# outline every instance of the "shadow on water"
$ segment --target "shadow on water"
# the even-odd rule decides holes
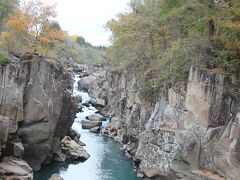
[[[139,179],[133,169],[132,163],[130,159],[128,159],[125,155],[120,152],[121,145],[109,138],[103,136],[99,134],[92,133],[87,130],[81,130],[80,132],[82,136],[81,140],[88,145],[85,148],[91,156],[86,162],[77,161],[65,163],[54,163],[48,166],[44,166],[39,172],[34,172],[34,180],[47,180],[53,174],[58,174],[66,180],[112,180],[139,180]],[[72,128],[76,129],[81,124],[75,122]]]
[[[34,180],[48,180],[52,175],[53,174],[60,174],[60,172],[62,172],[67,171],[67,170],[70,164],[71,165],[76,165],[80,163],[82,163],[85,161],[77,160],[73,160],[75,161],[70,161],[62,163],[54,162],[49,165],[42,166],[42,169],[40,171],[34,172]]]

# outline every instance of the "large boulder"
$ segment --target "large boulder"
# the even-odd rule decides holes
[[[86,119],[90,121],[106,121],[106,117],[105,119],[102,115],[98,114],[93,114],[86,117]]]
[[[88,92],[89,88],[95,84],[96,86],[97,84],[96,77],[92,75],[88,76],[87,76],[80,79],[78,83],[78,89],[81,91]]]
[[[15,142],[13,145],[13,155],[16,157],[21,157],[24,151],[24,148],[22,143],[20,142]]]
[[[92,106],[102,107],[106,106],[106,100],[98,98],[93,98],[90,100],[90,104],[94,105]]]
[[[99,133],[101,128],[99,127],[94,127],[92,128],[88,131],[95,133]]]
[[[0,164],[0,179],[5,180],[17,179],[26,180],[32,180],[33,178],[33,173],[32,168],[28,165],[26,161],[12,157],[4,157],[3,161]]]
[[[66,154],[68,159],[76,159],[87,160],[90,156],[82,146],[81,146],[69,137],[67,136],[65,136],[61,141],[61,145],[62,151]]]
[[[61,176],[57,174],[53,174],[48,180],[64,180]]]
[[[102,126],[102,122],[100,121],[94,121],[82,120],[81,122],[83,130],[84,129],[90,129],[94,127],[101,127]]]
[[[73,96],[77,99],[78,103],[81,103],[82,101],[82,96],[78,94],[76,94]]]

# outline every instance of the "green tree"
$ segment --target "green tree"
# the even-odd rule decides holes
[[[213,69],[217,68],[230,73],[240,74],[239,42],[240,34],[239,29],[240,9],[238,0],[223,0],[219,1],[199,0],[132,0],[130,6],[132,10],[128,13],[119,15],[118,19],[109,21],[107,26],[112,32],[112,45],[108,49],[108,61],[120,68],[133,68],[134,71],[139,72],[139,80],[143,82],[149,94],[157,94],[162,87],[168,87],[179,81],[186,81],[188,76],[189,70],[192,65]]]
[[[0,30],[2,30],[4,24],[6,19],[10,16],[17,7],[19,2],[18,0],[1,0],[0,3]]]

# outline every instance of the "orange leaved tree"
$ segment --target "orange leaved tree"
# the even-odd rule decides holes
[[[51,6],[44,3],[38,0],[32,0],[27,2],[26,2],[18,9],[15,12],[9,19],[6,24],[7,28],[5,32],[2,33],[2,40],[5,48],[9,51],[15,53],[23,53],[27,52],[34,53],[45,56],[55,53],[60,50],[62,44],[65,37],[65,32],[61,30],[60,26],[58,24],[54,19],[56,17],[55,6]]]

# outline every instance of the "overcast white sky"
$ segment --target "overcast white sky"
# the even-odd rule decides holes
[[[75,34],[82,35],[86,40],[94,45],[108,45],[109,43],[110,32],[108,32],[104,29],[104,25],[105,25],[107,21],[113,18],[118,14],[127,10],[127,3],[131,0],[41,0],[49,4],[57,3],[57,11],[58,15],[57,19],[64,30],[69,32],[71,35]]]

